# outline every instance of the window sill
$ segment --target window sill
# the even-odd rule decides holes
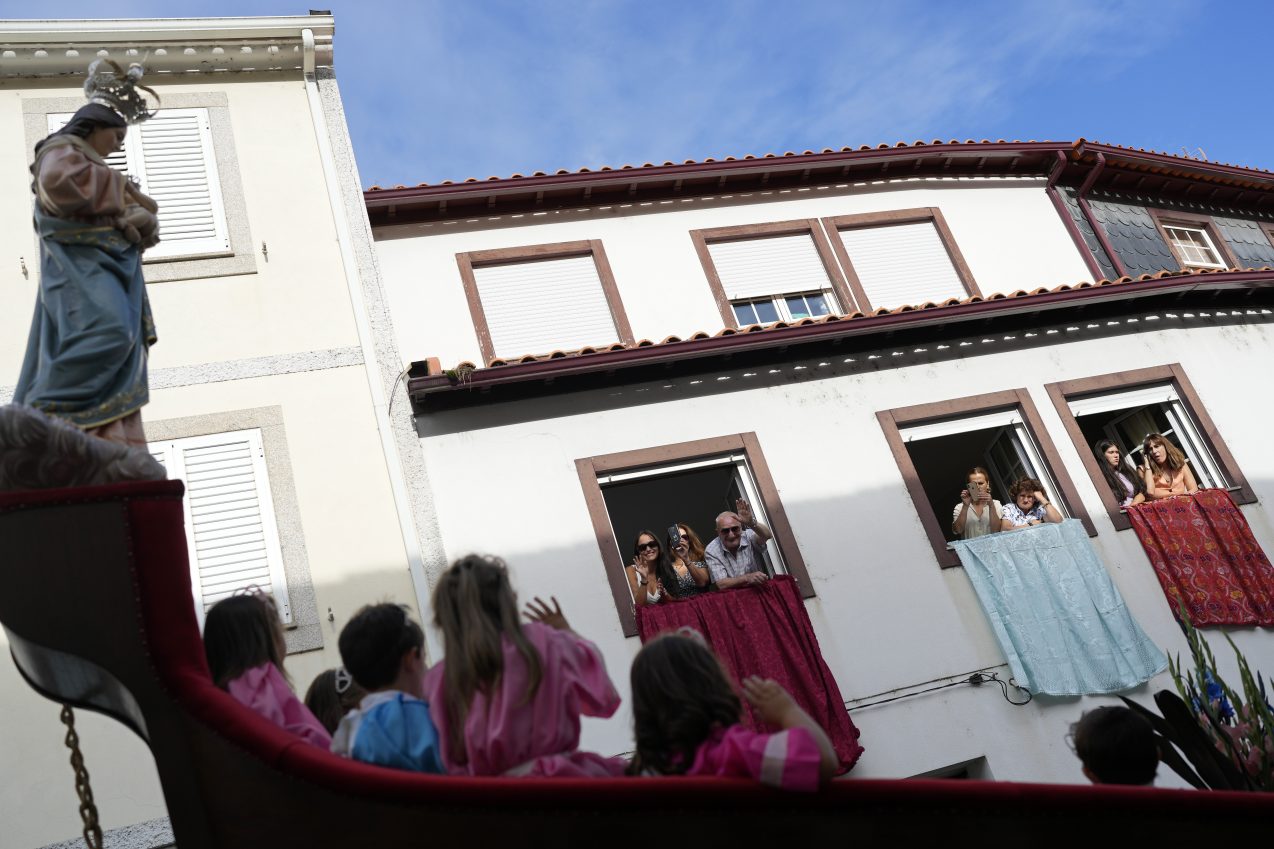
[[[143,263],[143,275],[146,283],[160,283],[194,279],[252,274],[257,272],[255,256],[252,252],[192,256],[168,257]]]

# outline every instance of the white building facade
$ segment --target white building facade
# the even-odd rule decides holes
[[[370,237],[333,67],[333,18],[316,15],[293,18],[0,22],[0,144],[4,271],[0,297],[1,403],[12,397],[39,284],[39,253],[31,226],[30,164],[34,144],[84,103],[80,85],[94,57],[146,62],[146,82],[161,95],[161,110],[153,120],[130,129],[119,163],[160,203],[161,246],[146,255],[144,270],[159,336],[150,358],[151,401],[142,414],[151,448],[188,487],[188,528],[197,610],[251,584],[272,591],[286,619],[290,675],[301,693],[318,672],[340,664],[335,638],[345,619],[363,604],[391,597],[416,606],[411,564],[419,561],[385,394],[395,373],[380,369],[364,284],[374,280]],[[6,847],[36,847],[74,838],[81,829],[57,706],[32,692],[7,661],[0,664],[0,814]],[[171,840],[159,780],[145,743],[114,722],[80,710],[77,725],[109,845],[159,846]],[[414,438],[404,421],[400,436],[414,452]]]
[[[1148,429],[1172,434],[1210,485],[1229,488],[1265,549],[1274,544],[1274,466],[1262,425],[1274,404],[1252,379],[1274,352],[1270,270],[1210,271],[1274,265],[1274,220],[1258,206],[1274,187],[1268,174],[1089,143],[942,143],[635,167],[371,190],[366,195],[396,347],[413,364],[407,386],[440,534],[421,548],[429,578],[449,560],[475,550],[507,558],[522,596],[556,594],[575,630],[599,643],[622,693],[638,641],[625,577],[635,532],[687,521],[707,540],[715,513],[745,494],[775,531],[770,563],[798,578],[822,649],[867,749],[851,776],[957,775],[1022,781],[1081,782],[1080,765],[1064,740],[1071,722],[1114,696],[1026,700],[1022,691],[963,683],[976,671],[1011,675],[970,584],[949,548],[951,515],[969,466],[989,466],[997,500],[1021,473],[1039,476],[1067,516],[1079,519],[1138,622],[1166,653],[1183,652],[1184,640],[1140,544],[1101,479],[1090,445],[1104,434],[1134,450]],[[586,722],[584,745],[611,755],[631,749],[631,715],[626,706],[611,720]],[[1233,638],[1259,665],[1274,647],[1266,630],[1234,629]],[[1144,702],[1171,683],[1166,673],[1127,694]],[[1212,203],[1193,201],[1206,184]],[[1180,784],[1161,768],[1161,786]]]

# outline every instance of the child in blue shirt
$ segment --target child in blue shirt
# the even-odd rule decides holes
[[[342,630],[338,643],[344,666],[356,682],[368,692],[359,705],[342,719],[333,738],[331,749],[335,754],[372,764],[420,772],[442,773],[438,734],[430,716],[428,703],[422,699],[425,664],[422,653],[424,642],[423,632],[401,606],[387,603],[367,606],[358,611]]]

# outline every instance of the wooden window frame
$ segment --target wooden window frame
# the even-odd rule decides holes
[[[1172,226],[1181,226],[1205,231],[1227,268],[1236,268],[1240,266],[1228,243],[1223,237],[1211,216],[1148,207],[1147,211],[1154,222],[1157,232],[1183,271],[1192,269],[1214,271],[1223,269],[1208,268],[1190,264],[1179,254],[1177,248],[1168,236],[1165,227]]]
[[[829,286],[836,296],[841,314],[850,314],[856,309],[855,300],[837,263],[832,245],[817,219],[797,219],[786,221],[694,230],[690,234],[725,327],[735,329],[740,327],[709,250],[709,243],[750,240],[760,238],[808,234],[812,237],[819,257],[828,276]]]
[[[1179,401],[1198,428],[1200,437],[1234,488],[1232,495],[1238,504],[1256,503],[1258,499],[1180,364],[1164,365],[1047,384],[1046,389],[1116,530],[1128,530],[1132,525],[1115,499],[1095,457],[1069,407],[1069,401],[1088,396],[1118,392],[1155,384],[1170,383],[1176,391]]]
[[[1097,532],[1027,390],[1019,388],[1004,391],[880,411],[876,415],[937,560],[943,569],[960,565],[956,552],[948,548],[949,543],[940,518],[929,509],[929,499],[901,435],[903,428],[935,421],[989,413],[1013,407],[1021,413],[1024,425],[1039,449],[1040,454],[1059,491],[1051,494],[1054,499],[1060,497],[1070,516],[1081,521],[1089,536],[1096,536]]]
[[[1274,247],[1274,223],[1260,223],[1260,227],[1263,233],[1272,247]]]
[[[931,221],[935,227],[959,278],[969,297],[982,297],[982,293],[950,230],[940,209],[936,207],[926,207],[889,211],[836,216],[822,219],[835,254],[843,269],[860,311],[867,314],[877,308],[869,299],[840,236],[840,231]]]
[[[636,616],[626,575],[624,559],[616,548],[614,533],[598,478],[603,475],[682,463],[714,455],[742,453],[746,458],[776,543],[779,547],[787,573],[794,577],[803,598],[815,597],[815,592],[769,468],[755,433],[750,432],[577,459],[576,466],[604,568],[625,637],[637,636]]]
[[[489,325],[482,305],[474,268],[486,266],[587,256],[592,256],[603,292],[618,334],[618,341],[626,345],[633,345],[635,341],[618,289],[612,269],[600,240],[581,240],[576,241],[457,253],[456,257],[484,366],[498,358],[492,342]]]

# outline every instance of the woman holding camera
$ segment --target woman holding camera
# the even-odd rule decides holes
[[[991,497],[988,472],[982,467],[975,467],[966,475],[966,487],[960,493],[961,502],[953,509],[952,533],[959,539],[970,539],[999,531],[1001,527],[1002,505]]]

